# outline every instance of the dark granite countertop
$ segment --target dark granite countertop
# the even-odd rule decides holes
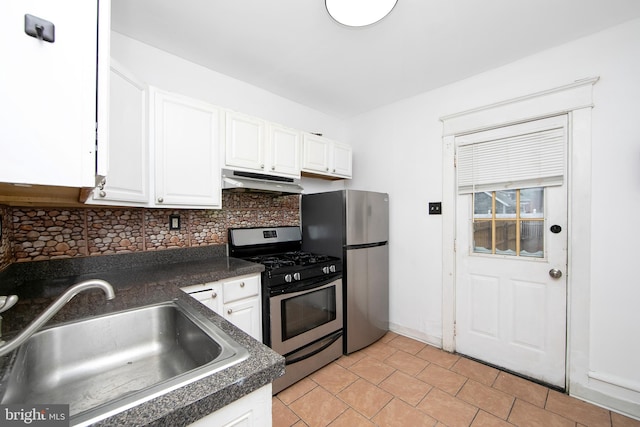
[[[20,298],[18,304],[3,314],[3,336],[6,340],[25,326],[39,314],[60,294],[71,285],[87,279],[98,278],[111,282],[117,298],[107,302],[102,291],[90,290],[77,295],[55,316],[48,322],[47,326],[88,317],[177,299],[192,306],[249,351],[250,357],[241,363],[112,416],[95,424],[101,426],[143,425],[158,426],[181,426],[189,424],[271,382],[284,373],[284,359],[280,356],[180,290],[184,286],[221,280],[230,277],[259,273],[264,269],[262,265],[227,257],[224,246],[170,250],[152,253],[105,256],[81,259],[46,261],[12,265],[0,274],[0,295],[17,294]],[[16,352],[0,358],[0,396],[4,393],[7,374]]]

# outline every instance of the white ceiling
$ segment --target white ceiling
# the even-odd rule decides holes
[[[369,27],[349,28],[336,23],[326,13],[324,0],[112,0],[112,29],[116,31],[224,74],[339,118],[345,118],[439,87],[640,16],[640,0],[400,0],[387,18]]]

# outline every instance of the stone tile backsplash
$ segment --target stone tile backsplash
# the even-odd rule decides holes
[[[217,210],[161,209],[101,207],[73,208],[60,208],[16,207],[0,206],[3,233],[0,242],[0,271],[13,262],[21,262],[157,250],[223,244],[227,242],[227,229],[233,227],[275,226],[282,225],[299,225],[299,195],[276,196],[262,193],[237,193],[223,192],[223,209]],[[180,230],[169,230],[169,217],[172,213],[180,216]]]

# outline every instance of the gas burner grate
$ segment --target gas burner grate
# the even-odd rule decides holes
[[[302,251],[295,251],[291,252],[284,253],[285,258],[293,260],[297,265],[308,265],[328,261],[331,257],[324,255],[320,255]]]

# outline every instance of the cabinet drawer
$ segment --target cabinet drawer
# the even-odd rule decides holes
[[[260,288],[260,276],[248,276],[229,281],[224,282],[223,287],[223,293],[224,303],[226,303],[253,296],[258,295]]]

